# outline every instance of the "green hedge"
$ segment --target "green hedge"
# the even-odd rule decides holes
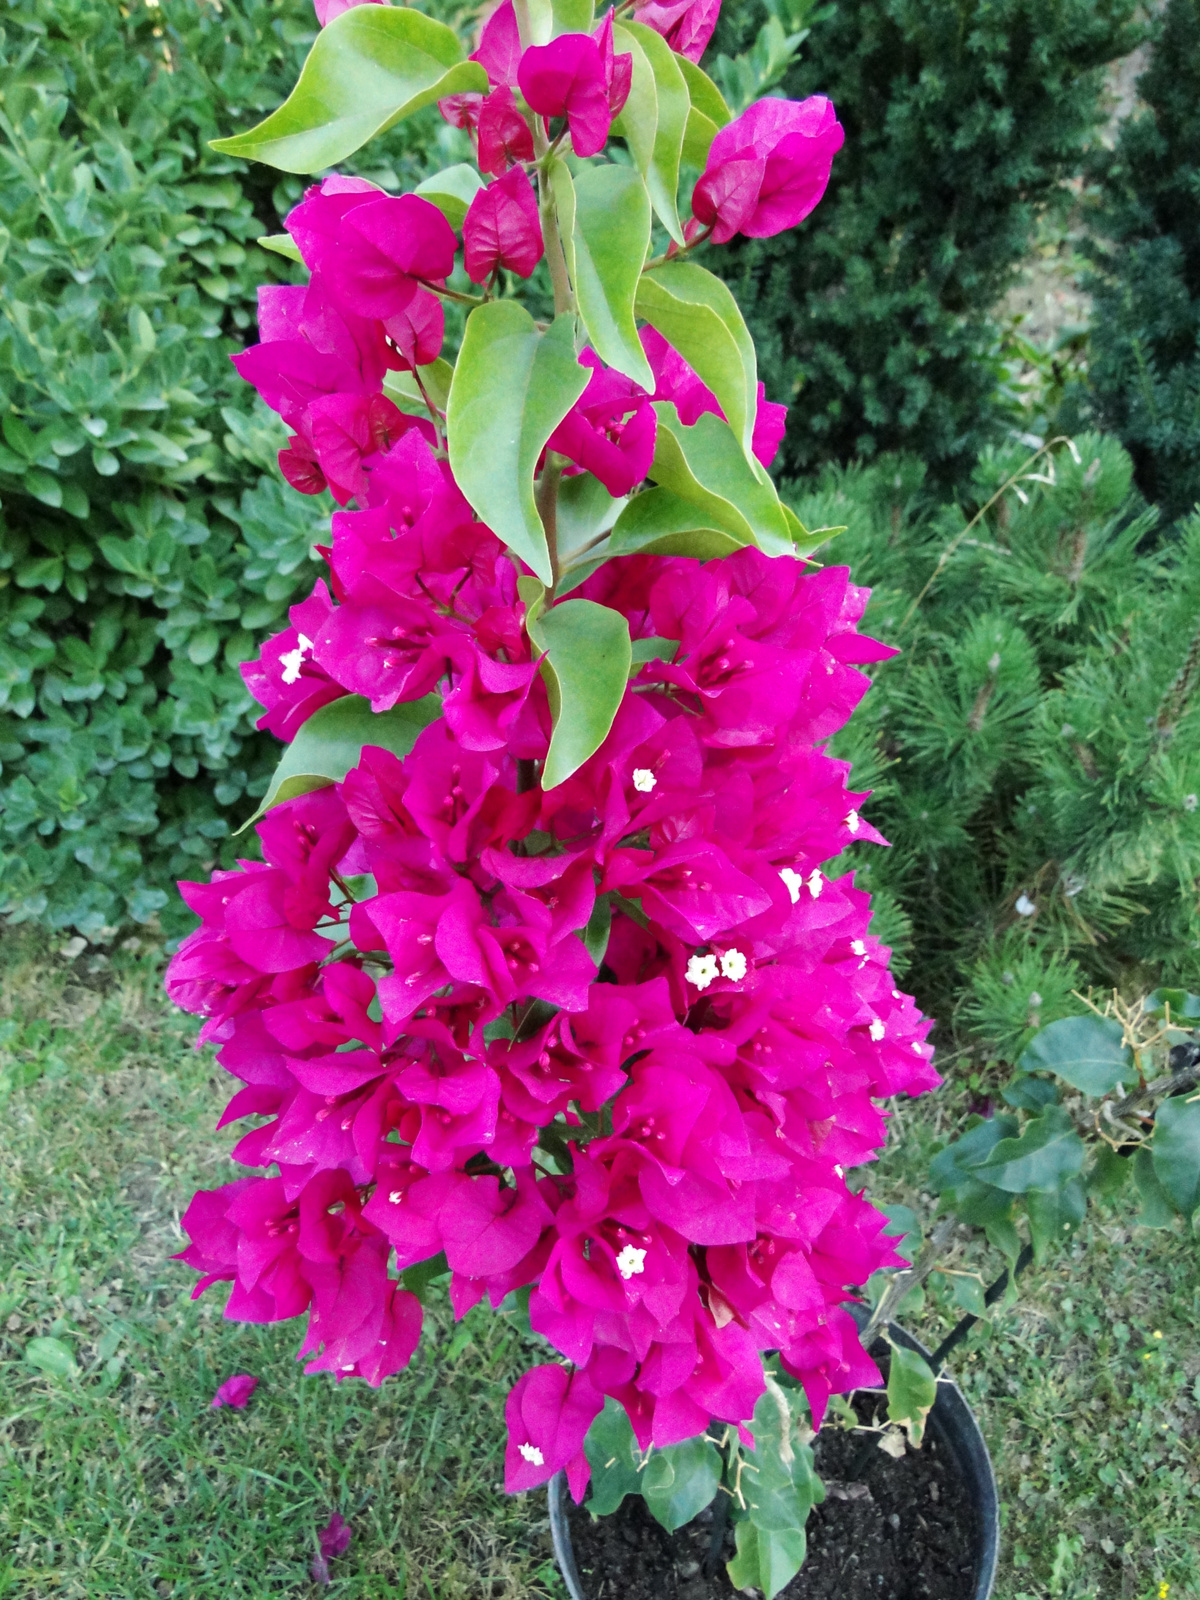
[[[902,954],[905,976],[926,1008],[959,1033],[1011,1058],[1031,1029],[1075,1008],[1070,991],[1093,985],[1139,994],[1161,982],[1200,988],[1200,515],[1182,525],[1179,538],[1154,552],[1144,548],[1158,516],[1132,488],[1131,458],[1112,437],[1081,435],[1078,461],[1060,447],[1051,472],[1044,457],[972,527],[968,521],[1021,465],[1024,449],[984,453],[960,509],[927,492],[923,465],[903,457],[827,474],[819,489],[795,502],[808,525],[850,525],[829,551],[874,590],[864,626],[902,652],[872,673],[875,685],[839,742],[838,753],[855,761],[854,785],[874,788],[869,819],[893,844],[887,852],[859,846],[851,856],[878,897],[878,929]]]
[[[253,339],[256,285],[286,278],[291,266],[254,243],[302,193],[301,182],[213,155],[206,141],[251,122],[285,95],[316,30],[310,0],[164,0],[122,8],[110,0],[25,0],[0,10],[0,491],[0,912],[91,932],[174,910],[171,879],[208,871],[272,767],[271,740],[253,731],[254,709],[236,669],[315,579],[310,547],[327,532],[329,503],[297,496],[274,467],[280,429],[235,375],[227,355]],[[389,142],[380,181],[393,188],[420,175],[438,121],[435,111]]]
[[[824,201],[794,235],[737,246],[721,270],[748,311],[770,395],[794,403],[784,455],[790,472],[900,448],[920,455],[943,483],[968,473],[981,445],[1004,430],[997,390],[1004,373],[992,311],[1029,247],[1036,211],[1061,196],[1063,180],[1081,169],[1086,145],[1103,115],[1103,65],[1134,47],[1134,0],[840,0],[821,9],[783,86],[787,95],[829,94],[848,135]],[[761,6],[726,6],[716,45],[729,52],[743,47],[762,16]],[[795,0],[770,0],[770,10],[798,16]]]

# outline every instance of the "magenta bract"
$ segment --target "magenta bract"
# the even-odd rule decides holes
[[[698,64],[715,28],[720,14],[721,0],[635,0],[635,20],[659,32],[676,51]]]
[[[817,206],[828,184],[832,161],[845,139],[831,102],[816,95],[800,103],[770,98],[755,103],[715,135],[704,173],[693,191],[693,213],[698,220],[713,227],[713,241],[723,244],[739,232],[749,237],[768,237],[795,226]]]
[[[465,216],[462,231],[466,272],[473,282],[482,283],[500,266],[527,279],[545,254],[536,195],[522,167],[513,167],[505,176],[498,178],[475,196]]]
[[[609,75],[599,44],[586,34],[564,34],[547,45],[529,47],[521,58],[518,74],[519,87],[530,108],[546,118],[566,116],[575,153],[586,158],[597,154],[604,148],[613,116],[609,95]]]

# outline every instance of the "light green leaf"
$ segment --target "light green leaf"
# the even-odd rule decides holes
[[[32,1338],[25,1346],[24,1359],[27,1363],[54,1377],[66,1377],[74,1375],[78,1370],[73,1349],[69,1344],[55,1337],[45,1336]]]
[[[614,25],[614,50],[632,55],[633,66],[630,90],[621,114],[613,121],[611,133],[625,139],[637,170],[643,174],[649,171],[653,161],[658,116],[657,95],[654,70],[639,41],[621,25]]]
[[[429,200],[441,210],[454,230],[460,232],[468,209],[473,199],[487,185],[474,167],[462,162],[427,178],[417,185],[415,192]]]
[[[403,703],[381,713],[372,713],[369,700],[361,696],[345,696],[320,708],[303,724],[292,743],[286,748],[260,806],[239,832],[244,831],[268,810],[298,796],[340,782],[359,761],[364,745],[380,746],[402,756],[409,754],[420,732],[441,715],[441,696],[432,694],[414,702]]]
[[[544,45],[564,33],[591,33],[594,23],[594,0],[526,0],[531,29],[530,44]]]
[[[888,1219],[882,1232],[893,1241],[892,1248],[908,1262],[912,1262],[922,1242],[922,1231],[919,1219],[910,1207],[900,1204],[891,1204],[881,1208]]]
[[[527,612],[527,628],[535,644],[546,652],[541,665],[548,689],[554,730],[542,775],[542,789],[551,790],[566,780],[601,746],[610,729],[626,688],[631,662],[631,643],[626,619],[614,610],[584,599],[568,600],[540,612],[531,623]]]
[[[598,1516],[609,1515],[618,1509],[627,1494],[641,1494],[641,1455],[624,1407],[612,1397],[605,1400],[604,1409],[590,1425],[583,1447],[592,1473],[587,1508]]]
[[[384,378],[384,391],[401,411],[427,419],[430,414],[424,397],[413,373],[407,370],[387,372]],[[418,369],[421,383],[436,408],[444,412],[446,408],[454,369],[445,359],[439,357],[433,362]]]
[[[303,265],[303,259],[299,250],[289,234],[285,233],[259,237],[256,241],[260,247],[280,255],[298,264]]]
[[[211,142],[219,152],[261,162],[291,173],[312,174],[337,164],[396,123],[442,97],[463,92],[488,90],[487,74],[478,63],[466,61],[454,30],[408,6],[360,5],[336,17],[319,33],[291,95],[279,109],[249,132]]]
[[[589,371],[576,360],[573,316],[558,316],[545,334],[539,333],[529,313],[514,301],[501,299],[471,312],[451,385],[447,409],[449,461],[457,483],[479,517],[547,584],[553,580],[545,532],[534,498],[534,471],[548,438],[585,389]]]
[[[677,61],[689,92],[690,106],[685,132],[682,153],[684,162],[693,167],[701,169],[705,167],[712,142],[718,130],[732,119],[732,114],[717,86],[700,68],[685,57],[679,56]]]
[[[614,28],[614,48],[619,52],[629,51],[633,56],[635,78],[648,69],[653,81],[654,129],[639,128],[636,139],[630,137],[630,147],[644,179],[655,212],[671,237],[682,246],[685,240],[678,215],[677,198],[681,152],[692,103],[678,57],[660,34],[636,22],[628,21]],[[622,131],[627,131],[635,117],[640,116],[651,103],[650,95],[641,95],[622,111]],[[628,111],[629,123],[623,121]]]
[[[631,499],[618,516],[606,553],[611,556],[641,551],[709,559],[727,554],[743,546],[746,541],[712,526],[702,510],[669,490],[660,487],[644,491]]]
[[[737,1523],[737,1554],[726,1566],[732,1583],[739,1588],[750,1586],[761,1589],[768,1600],[786,1586],[802,1565],[806,1554],[805,1524],[811,1507],[824,1499],[824,1490],[814,1470],[811,1449],[795,1440],[787,1396],[782,1388],[768,1375],[766,1391],[757,1402],[752,1427],[756,1448],[746,1453],[740,1481],[745,1503],[745,1518]]]
[[[904,1427],[914,1448],[919,1448],[923,1439],[926,1419],[936,1399],[936,1379],[927,1362],[918,1352],[893,1343],[891,1349],[887,1393],[889,1421]]]
[[[780,502],[794,547],[794,554],[800,557],[808,557],[847,529],[846,525],[826,526],[811,530],[807,529],[790,506],[785,502]]]
[[[966,1274],[957,1273],[949,1279],[954,1302],[968,1314],[981,1318],[987,1317],[988,1313],[983,1285],[979,1278]]]
[[[655,381],[637,333],[634,310],[638,286],[650,239],[651,209],[646,187],[638,173],[629,167],[609,163],[581,169],[573,181],[573,226],[568,234],[560,201],[566,262],[580,312],[591,342],[603,361],[652,392]],[[552,178],[556,201],[572,182],[565,163],[557,162]]]
[[[657,636],[651,636],[632,641],[631,658],[631,672],[636,672],[639,667],[655,660],[672,661],[678,650],[680,641]]]
[[[1155,1129],[1150,1148],[1155,1173],[1163,1189],[1185,1218],[1190,1218],[1200,1203],[1200,1100],[1175,1097],[1164,1100],[1155,1112]]]
[[[561,598],[581,583],[607,559],[610,554],[607,537],[625,504],[625,498],[613,498],[591,473],[582,472],[560,480],[557,501],[557,536],[560,573],[556,594]]]
[[[651,272],[644,273],[638,283],[636,309],[680,353],[713,392],[756,475],[762,472],[752,455],[751,446],[757,408],[757,367],[754,346],[737,303],[725,282],[692,262],[666,262]]]
[[[1123,1042],[1123,1028],[1114,1020],[1091,1016],[1073,1016],[1052,1022],[1038,1032],[1023,1053],[1018,1064],[1026,1072],[1049,1070],[1075,1088],[1092,1097],[1100,1097],[1128,1078],[1132,1070],[1132,1053]]]
[[[1135,1181],[1142,1203],[1138,1219],[1139,1224],[1152,1228],[1161,1228],[1171,1226],[1175,1220],[1176,1211],[1158,1176],[1150,1147],[1142,1144],[1132,1158]]]
[[[1050,1106],[1040,1115],[1027,1121],[1019,1137],[1004,1139],[997,1143],[985,1160],[974,1165],[974,1175],[1009,1193],[1024,1193],[1029,1190],[1053,1190],[1078,1174],[1085,1159],[1085,1147],[1066,1111],[1061,1106]]]
[[[736,1554],[727,1564],[728,1576],[735,1589],[761,1589],[766,1600],[771,1600],[791,1579],[803,1564],[807,1553],[806,1533],[803,1528],[764,1530],[750,1519],[735,1524]]]
[[[730,426],[712,413],[703,414],[692,428],[681,424],[674,406],[664,402],[655,405],[659,423],[654,460],[650,475],[654,481],[699,509],[706,523],[734,537],[739,544],[755,544],[770,556],[793,553],[793,546],[783,509],[769,477],[764,483],[752,468]]]
[[[692,1520],[713,1498],[717,1491],[721,1473],[721,1457],[716,1447],[705,1437],[701,1436],[664,1449],[653,1450],[642,1472],[642,1490],[648,1510],[668,1532],[673,1532]]]

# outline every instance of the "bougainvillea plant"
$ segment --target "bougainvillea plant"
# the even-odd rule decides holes
[[[701,246],[793,228],[821,199],[843,133],[828,100],[763,99],[735,119],[698,65],[719,0],[625,0],[597,22],[591,0],[504,0],[467,59],[453,30],[413,9],[332,2],[294,93],[265,123],[219,147],[294,172],[325,172],[400,118],[436,101],[477,155],[400,197],[336,172],[311,188],[272,244],[308,268],[308,285],[261,290],[260,339],[236,364],[292,431],[279,465],[294,487],[336,499],[327,577],[244,673],[268,728],[289,744],[256,822],[263,858],[181,890],[202,923],[173,958],[167,986],[242,1085],[222,1119],[261,1118],[233,1150],[237,1163],[271,1172],[197,1194],[183,1221],[201,1283],[232,1282],[226,1315],[255,1322],[307,1315],[306,1368],[378,1384],[412,1358],[428,1286],[447,1271],[454,1314],[519,1293],[556,1357],[521,1376],[507,1402],[507,1487],[526,1491],[564,1468],[577,1500],[617,1434],[664,1465],[603,1495],[676,1483],[666,1519],[701,1509],[739,1448],[782,1472],[770,1518],[738,1498],[738,1574],[773,1593],[799,1565],[812,1483],[787,1440],[785,1385],[803,1386],[817,1427],[830,1395],[879,1378],[842,1302],[895,1256],[880,1213],[846,1187],[845,1169],[871,1159],[885,1136],[880,1099],[934,1085],[927,1024],[895,986],[863,892],[822,868],[855,840],[877,839],[825,744],[868,687],[860,667],[890,653],[855,630],[867,599],[779,499],[768,472],[785,409],[764,399],[751,339],[730,290],[693,258]],[[445,305],[468,313],[455,363],[443,355]]]

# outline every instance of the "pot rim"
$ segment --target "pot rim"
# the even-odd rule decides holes
[[[950,1452],[971,1489],[978,1522],[975,1587],[968,1600],[991,1600],[999,1556],[999,1494],[992,1463],[978,1419],[956,1383],[950,1378],[938,1378],[936,1401],[928,1420],[940,1442]],[[591,1600],[583,1588],[574,1554],[568,1519],[566,1474],[560,1469],[547,1485],[549,1514],[554,1554],[571,1600]],[[888,1334],[898,1343],[928,1358],[931,1353],[921,1342],[896,1323],[888,1323]],[[847,1307],[862,1327],[867,1319],[867,1308],[851,1302]]]

